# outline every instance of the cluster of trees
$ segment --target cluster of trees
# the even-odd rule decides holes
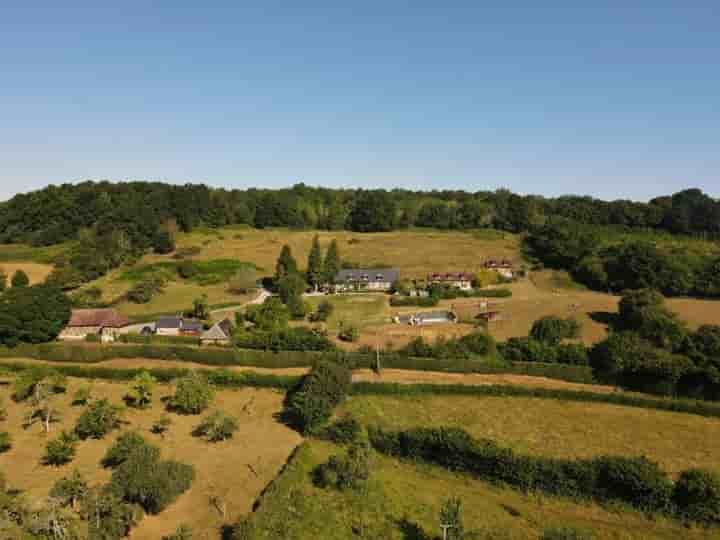
[[[29,286],[15,286],[0,293],[0,344],[6,346],[13,347],[21,343],[42,343],[54,340],[68,322],[71,314],[71,302],[59,288],[48,284],[41,284]]]
[[[318,430],[330,417],[335,407],[343,401],[349,392],[351,383],[351,371],[345,367],[331,362],[323,361],[316,364],[311,370],[300,382],[298,386],[290,391],[286,397],[283,417],[287,423],[302,433],[310,434]]]
[[[295,228],[337,230],[344,229],[372,232],[417,226],[450,229],[468,229],[492,227],[515,232],[526,231],[544,222],[548,216],[561,216],[581,223],[662,229],[673,233],[717,235],[720,231],[720,203],[697,189],[691,189],[643,203],[620,200],[608,202],[587,197],[569,196],[553,199],[536,196],[522,196],[503,190],[470,193],[462,191],[356,190],[315,188],[300,184],[281,190],[250,189],[245,191],[214,189],[201,185],[174,186],[160,183],[138,182],[115,184],[105,182],[86,182],[74,185],[50,186],[42,190],[16,196],[0,206],[0,242],[24,242],[40,245],[60,243],[77,236],[82,229],[95,228],[100,235],[122,230],[134,247],[140,249],[154,247],[162,253],[174,249],[172,229],[164,225],[172,222],[179,231],[189,231],[198,226],[218,227],[233,224],[245,224],[260,228],[282,226]]]
[[[574,365],[587,365],[589,361],[587,348],[580,343],[566,342],[580,337],[581,325],[575,319],[569,318],[565,319],[555,316],[547,316],[535,321],[527,337],[511,338],[498,346],[504,359],[511,361],[516,361],[569,364]]]
[[[669,296],[690,295],[705,297],[720,297],[720,254],[698,254],[682,248],[665,248],[646,240],[621,239],[617,241],[608,241],[606,232],[561,218],[554,218],[547,221],[544,225],[533,230],[525,240],[530,252],[545,265],[570,271],[575,279],[593,289],[618,291],[643,288],[654,288]]]
[[[447,338],[440,336],[431,343],[426,341],[423,337],[418,337],[396,352],[400,354],[413,357],[434,358],[472,358],[476,357],[491,358],[495,357],[497,350],[496,342],[489,333],[482,331],[477,331],[460,337],[453,337]]]
[[[691,332],[684,323],[665,306],[663,295],[648,288],[624,293],[619,305],[619,311],[612,324],[611,331],[607,339],[596,344],[591,351],[590,361],[597,378],[629,388],[647,392],[712,400],[720,400],[720,325],[705,325]]]

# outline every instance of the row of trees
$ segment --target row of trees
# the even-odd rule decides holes
[[[608,202],[586,197],[570,196],[551,199],[538,196],[521,196],[505,190],[470,192],[459,191],[357,190],[315,188],[300,184],[288,189],[274,190],[253,189],[239,190],[212,189],[203,185],[174,186],[160,183],[138,182],[115,184],[105,182],[85,182],[77,185],[64,184],[17,196],[0,206],[0,242],[28,242],[38,245],[57,244],[76,237],[82,229],[94,228],[103,237],[115,231],[122,232],[134,247],[140,249],[154,247],[162,253],[172,249],[172,231],[163,224],[174,223],[178,231],[189,231],[200,225],[218,227],[233,224],[245,224],[259,228],[281,226],[297,228],[335,230],[346,229],[364,232],[384,231],[415,226],[449,229],[466,229],[492,227],[515,232],[526,231],[544,222],[548,216],[562,216],[581,223],[662,229],[674,233],[694,233],[716,235],[720,233],[720,203],[697,189],[691,189],[644,203],[621,200]]]

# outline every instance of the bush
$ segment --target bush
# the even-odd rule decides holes
[[[157,447],[151,445],[139,434],[135,432],[125,432],[118,437],[115,442],[107,451],[101,462],[102,466],[108,468],[115,468],[124,463],[133,452],[139,449],[143,449],[152,454],[156,454],[156,459],[159,459],[160,451]]]
[[[126,502],[138,504],[147,512],[151,514],[159,513],[175,500],[190,487],[196,475],[192,466],[172,461],[158,461],[158,454],[153,447],[146,445],[137,448],[128,455],[127,459],[113,471],[111,483]]]
[[[170,417],[164,415],[154,422],[151,428],[151,432],[154,434],[160,435],[164,438],[164,434],[168,431],[170,426],[172,425],[172,421]]]
[[[65,393],[67,385],[67,377],[55,369],[33,367],[33,368],[22,372],[15,380],[14,385],[13,399],[19,402],[23,401],[31,397],[35,392],[37,385],[42,382],[47,384],[53,393]]]
[[[199,414],[209,406],[213,398],[214,393],[204,376],[198,373],[192,373],[180,379],[175,384],[175,392],[168,402],[169,408],[174,411],[184,414]]]
[[[367,438],[367,434],[361,432],[360,436],[351,444],[345,456],[332,456],[327,462],[316,467],[313,472],[314,483],[321,487],[334,487],[342,490],[347,489],[357,489],[370,478],[370,469],[371,447]]]
[[[71,476],[62,478],[56,481],[50,492],[50,497],[60,500],[63,506],[71,506],[74,510],[77,506],[78,502],[82,500],[87,494],[89,489],[87,483],[81,475],[78,470],[74,470]]]
[[[285,415],[287,422],[303,433],[311,433],[330,418],[334,408],[341,403],[349,391],[351,382],[351,374],[349,370],[342,366],[328,362],[319,362],[293,391],[289,393],[286,399]]]
[[[227,415],[221,411],[216,411],[202,420],[200,424],[195,429],[193,433],[196,436],[205,438],[209,442],[218,442],[232,438],[238,427],[238,423],[237,419],[231,416]]]
[[[324,322],[328,320],[332,314],[334,310],[333,304],[326,300],[323,300],[319,305],[315,312],[311,313],[310,318],[310,322]]]
[[[673,501],[680,516],[689,520],[710,524],[720,524],[720,475],[711,471],[700,469],[691,469],[681,473],[675,485],[673,496]]]
[[[90,386],[83,386],[78,389],[73,395],[72,404],[74,406],[86,406],[90,399],[91,399],[92,389]]]
[[[361,425],[352,415],[346,415],[327,427],[319,434],[323,438],[339,444],[347,444],[355,440],[363,429]]]
[[[198,274],[198,269],[196,265],[193,261],[189,260],[184,260],[178,264],[177,269],[179,276],[184,279],[190,279],[194,277]]]
[[[260,349],[279,352],[284,351],[332,351],[336,348],[331,341],[320,332],[304,327],[288,327],[269,331],[258,330],[242,331],[237,333],[235,337],[236,347],[250,349]]]
[[[155,295],[161,292],[165,284],[162,279],[155,278],[139,282],[135,285],[126,293],[126,297],[129,302],[137,304],[146,304],[150,302]]]
[[[75,456],[76,451],[77,439],[74,434],[69,433],[62,431],[58,438],[48,442],[46,446],[46,452],[42,460],[43,464],[48,465],[61,466],[71,461]]]
[[[120,424],[120,409],[112,404],[106,399],[101,399],[90,404],[78,419],[75,428],[75,432],[79,438],[84,440],[88,438],[101,439],[111,431],[118,428]]]
[[[13,275],[11,279],[11,284],[12,288],[25,287],[29,286],[30,283],[28,275],[22,270],[18,269]]]
[[[613,457],[604,456],[594,460],[594,466],[597,472],[598,495],[603,499],[620,500],[640,509],[649,511],[666,510],[669,506],[673,485],[668,475],[660,469],[658,465],[644,457],[635,458]]]
[[[131,406],[142,409],[150,406],[152,402],[152,396],[157,380],[149,373],[145,369],[134,377],[129,390],[125,397],[126,403]]]
[[[355,326],[349,325],[343,325],[343,326],[338,335],[338,338],[343,341],[350,342],[356,342],[359,338],[359,330]]]
[[[11,449],[12,445],[12,440],[10,434],[4,431],[0,433],[0,453],[4,453]]]
[[[555,316],[548,316],[540,318],[534,322],[529,334],[531,338],[544,343],[555,346],[565,339],[575,338],[579,336],[581,327],[577,321],[571,318],[565,319]]]
[[[109,484],[102,487],[90,488],[82,501],[81,516],[88,521],[89,538],[100,540],[120,540],[128,536],[130,530],[142,517],[139,509],[124,502],[116,486]]]

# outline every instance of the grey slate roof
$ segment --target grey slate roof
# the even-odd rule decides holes
[[[358,269],[344,269],[339,271],[335,278],[335,283],[354,282],[387,282],[391,283],[399,279],[399,269],[395,268],[360,268]]]
[[[156,323],[156,329],[180,329],[183,323],[183,319],[180,317],[161,317]]]
[[[226,319],[215,324],[201,335],[201,340],[225,340],[230,338],[232,334],[232,323],[227,319]]]

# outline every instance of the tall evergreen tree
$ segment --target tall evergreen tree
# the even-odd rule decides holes
[[[8,276],[4,268],[0,267],[0,293],[4,291],[7,287]]]
[[[282,249],[276,264],[276,274],[275,276],[278,280],[289,275],[298,273],[297,263],[292,254],[290,247],[286,244]]]
[[[333,239],[327,251],[323,267],[324,281],[328,283],[332,283],[335,277],[341,268],[341,261],[337,241]]]
[[[13,288],[21,287],[25,287],[29,286],[29,277],[24,271],[19,269],[13,274],[11,282]]]
[[[307,274],[307,281],[317,290],[323,280],[323,258],[318,235],[315,235],[313,239],[312,247],[308,257]]]

